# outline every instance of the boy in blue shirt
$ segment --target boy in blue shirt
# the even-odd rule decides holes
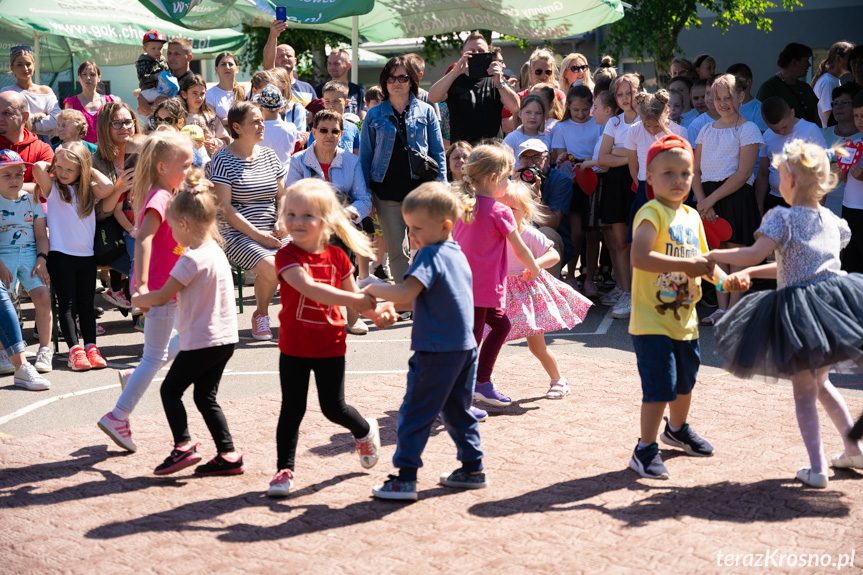
[[[406,396],[399,410],[397,446],[393,461],[400,473],[373,489],[373,496],[385,499],[416,500],[417,469],[422,466],[421,456],[438,413],[456,445],[462,468],[440,477],[441,484],[451,487],[473,489],[486,487],[488,483],[483,469],[478,422],[470,410],[476,378],[477,350],[473,332],[472,274],[467,259],[452,237],[452,229],[461,212],[458,198],[445,184],[430,182],[421,185],[407,196],[402,205],[402,213],[409,230],[409,238],[418,252],[401,285],[373,284],[365,288],[366,293],[393,302],[396,306],[412,304],[413,322],[411,349],[415,352],[409,362]]]

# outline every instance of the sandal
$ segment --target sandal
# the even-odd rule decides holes
[[[728,310],[718,309],[710,315],[700,320],[700,326],[714,326],[727,312]]]
[[[570,389],[565,378],[561,377],[560,379],[551,381],[551,385],[545,396],[549,399],[561,399],[570,393]]]

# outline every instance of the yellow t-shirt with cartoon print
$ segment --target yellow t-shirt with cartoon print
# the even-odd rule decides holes
[[[673,339],[686,341],[698,338],[698,319],[694,304],[701,299],[701,278],[690,278],[682,272],[656,274],[634,268],[632,283],[632,309],[630,317],[629,333],[633,335],[666,335]],[[633,231],[644,221],[651,222],[657,231],[657,238],[652,251],[674,257],[689,258],[709,251],[701,218],[696,210],[684,205],[675,211],[656,200],[651,200],[638,211],[634,220]]]

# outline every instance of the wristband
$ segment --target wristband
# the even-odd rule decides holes
[[[715,286],[717,292],[722,293],[729,293],[724,289],[723,284],[728,275],[726,275],[724,276],[718,280]]]
[[[38,252],[37,254],[37,258],[41,256],[42,257],[47,261],[48,260],[48,256],[46,253],[42,252]]]

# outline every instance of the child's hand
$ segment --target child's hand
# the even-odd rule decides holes
[[[135,169],[134,167],[122,171],[118,176],[117,180],[114,185],[114,192],[121,194],[132,189],[132,185]]]
[[[375,326],[381,329],[391,326],[397,322],[398,318],[398,313],[391,302],[384,302],[381,306],[376,309],[376,314],[377,316],[374,320]]]
[[[350,305],[358,312],[364,314],[374,311],[377,305],[377,298],[368,293],[361,292],[356,294],[358,297],[354,304]]]
[[[140,305],[141,298],[144,294],[137,291],[132,294],[131,302],[134,306],[139,308],[142,311],[146,313],[150,310],[150,306]]]
[[[530,270],[526,269],[522,272],[522,277],[523,281],[528,282],[532,282],[535,277],[533,273]]]
[[[47,269],[46,263],[44,258],[37,257],[36,262],[31,272],[31,278],[38,276],[43,285],[48,286],[50,282],[50,278]]]
[[[10,270],[0,261],[0,280],[7,288],[7,289],[11,287],[11,284],[13,280],[13,276]]]
[[[744,270],[742,271],[736,272],[725,277],[722,283],[722,286],[725,291],[732,292],[743,292],[749,290],[751,286],[751,276]]]
[[[712,273],[715,263],[702,256],[695,256],[697,257],[690,258],[685,265],[684,271],[689,277],[694,278],[704,276],[708,276]]]

